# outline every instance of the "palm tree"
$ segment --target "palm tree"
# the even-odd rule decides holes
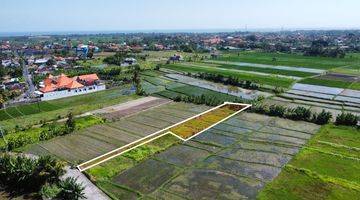
[[[53,183],[59,180],[59,177],[65,174],[65,169],[64,171],[65,163],[63,162],[58,160],[53,157],[49,156],[41,156],[37,161],[38,166],[37,167],[37,174],[39,174],[39,178],[43,185],[44,182]]]
[[[132,65],[130,69],[133,74],[132,80],[136,88],[136,94],[141,95],[144,93],[144,92],[141,85],[140,70],[140,66],[138,65]]]
[[[85,198],[85,193],[82,191],[86,188],[80,184],[76,183],[77,178],[69,177],[59,183],[59,187],[61,188],[61,193],[60,191],[59,196],[61,199],[70,200],[76,200],[80,199]]]

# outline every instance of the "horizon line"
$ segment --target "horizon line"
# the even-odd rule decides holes
[[[117,30],[71,30],[37,31],[0,31],[0,37],[30,36],[53,35],[83,35],[90,34],[88,35],[104,34],[124,34],[135,33],[133,34],[140,33],[215,33],[248,32],[279,32],[294,31],[292,32],[299,31],[360,31],[360,27],[318,27],[316,28],[312,27],[304,28],[306,27],[300,28],[293,28],[276,27],[272,28],[211,28],[205,29],[207,28],[201,29],[139,29]]]

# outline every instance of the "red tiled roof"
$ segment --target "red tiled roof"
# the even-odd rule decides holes
[[[95,81],[100,79],[98,78],[97,74],[86,74],[88,75],[83,75],[76,77],[79,78],[80,80],[89,81]]]
[[[74,80],[66,86],[68,89],[74,89],[84,87],[84,85],[83,85],[78,82]]]
[[[61,88],[65,87],[70,84],[73,80],[72,79],[67,77],[65,74],[61,74],[57,79],[56,82],[57,82],[56,86],[59,88]]]
[[[51,92],[57,89],[56,85],[55,85],[51,83],[49,85],[45,85],[45,87],[41,88],[40,87],[40,91],[44,93]]]
[[[41,88],[40,89],[41,92],[45,93],[54,91],[58,89],[74,89],[83,87],[85,86],[77,81],[79,80],[84,81],[86,85],[88,85],[92,84],[97,80],[99,80],[97,74],[93,74],[83,75],[71,78],[68,77],[64,74],[62,74],[56,77],[49,75],[45,80],[44,78],[44,83],[45,87]]]

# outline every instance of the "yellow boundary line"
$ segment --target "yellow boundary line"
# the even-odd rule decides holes
[[[224,121],[245,110],[252,106],[249,104],[243,104],[239,103],[225,102],[225,103],[198,114],[182,121],[170,126],[158,131],[139,139],[123,146],[113,150],[109,152],[94,158],[90,160],[78,165],[77,167],[81,172],[107,161],[113,158],[123,154],[133,149],[148,143],[156,139],[166,135],[170,134],[174,136],[183,141],[187,141],[206,131]],[[236,105],[245,106],[241,110],[237,111],[214,124],[201,131],[186,139],[183,138],[169,131],[172,128],[193,119],[205,114],[222,107],[226,105]],[[145,140],[147,141],[145,141],[136,145],[135,146],[104,159],[89,166],[83,168],[80,166],[84,165],[88,165],[87,164],[106,156],[109,155],[133,145],[142,141]],[[147,140],[148,138],[152,138],[151,139]],[[153,138],[152,139],[153,136],[157,136]]]

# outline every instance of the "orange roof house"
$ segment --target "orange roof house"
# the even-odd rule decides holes
[[[71,83],[73,80],[65,75],[66,74],[62,74],[57,78],[56,83],[57,81],[56,86],[59,88],[63,88],[64,86],[64,89],[67,85],[71,84]]]
[[[40,89],[41,92],[45,93],[55,91],[57,89],[56,85],[55,85],[50,82],[51,83],[46,85],[45,83],[45,87],[41,88]]]
[[[44,80],[44,87],[40,88],[40,91],[44,93],[51,92],[58,90],[71,89],[75,89],[84,87],[84,85],[93,85],[96,81],[100,80],[96,74],[90,74],[78,76],[71,78],[68,77],[64,74],[62,74],[58,76],[54,76],[50,75],[45,79]]]
[[[66,88],[68,89],[72,89],[81,88],[85,86],[76,81],[73,81],[67,85]]]
[[[98,74],[89,74],[85,75],[81,75],[73,78],[76,80],[82,82],[87,85],[91,85],[94,84],[95,81],[99,80],[98,76],[96,75]]]

